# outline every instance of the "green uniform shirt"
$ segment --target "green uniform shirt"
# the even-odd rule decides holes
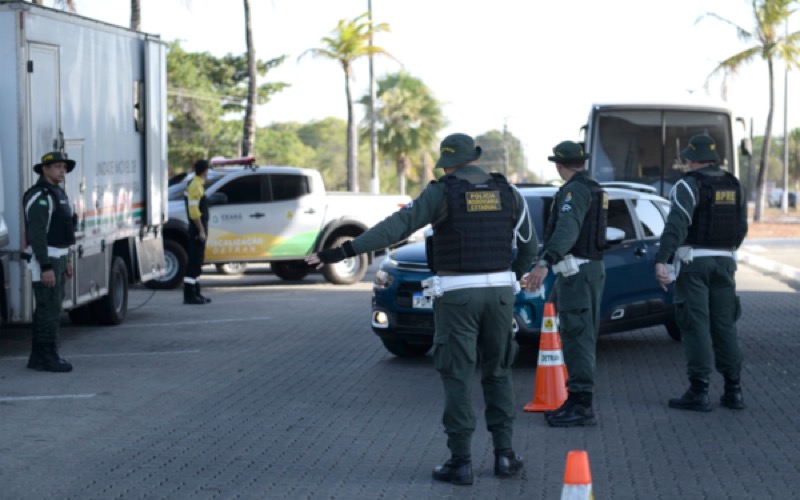
[[[655,263],[667,263],[678,248],[685,242],[696,206],[699,198],[699,190],[696,177],[684,176],[675,186],[670,193],[671,208],[667,219],[665,228],[660,239],[660,246],[655,258]],[[748,229],[747,216],[747,201],[742,188],[742,195],[739,226],[739,236],[736,248],[740,246],[746,235]],[[703,173],[721,172],[719,165],[712,165],[699,168],[696,172]]]
[[[561,187],[557,194],[551,209],[558,210],[558,219],[550,237],[545,243],[541,258],[552,264],[558,263],[575,245],[580,235],[587,211],[590,209],[592,197],[590,188],[582,182],[578,182],[579,177],[589,177],[585,171],[577,171],[569,181]]]
[[[446,214],[445,195],[446,186],[442,183],[431,183],[422,192],[419,197],[402,209],[391,215],[352,241],[353,249],[358,253],[380,250],[408,237],[419,229],[438,220]],[[538,239],[532,223],[526,219],[520,227],[521,238],[517,236],[517,252],[511,267],[518,279],[529,269],[538,249]],[[491,177],[478,166],[470,165],[461,167],[454,171],[454,175],[473,183],[485,182]],[[515,221],[519,219],[525,209],[525,199],[514,189],[514,195],[517,200],[517,211]],[[527,243],[521,239],[528,239]]]
[[[57,202],[44,185],[47,181],[41,178],[23,201],[25,205],[26,239],[39,266],[50,266],[50,259],[48,255],[48,231],[53,212],[58,208],[54,206]],[[62,189],[58,185],[56,189]]]

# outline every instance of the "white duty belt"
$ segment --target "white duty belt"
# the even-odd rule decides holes
[[[423,295],[430,297],[441,297],[445,292],[458,289],[469,288],[496,287],[512,287],[515,293],[519,292],[521,288],[514,272],[510,271],[501,272],[448,276],[435,276],[426,279],[421,282],[423,287]]]
[[[692,262],[695,257],[727,257],[736,260],[736,251],[699,248],[694,248],[690,246],[681,246],[676,251],[672,264],[667,266],[671,279],[675,280],[680,273],[681,264],[687,264]]]

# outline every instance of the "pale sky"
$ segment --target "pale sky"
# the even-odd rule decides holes
[[[710,17],[696,23],[696,19],[709,11],[752,30],[750,0],[563,0],[551,2],[520,0],[372,0],[373,21],[388,23],[392,32],[378,34],[374,41],[398,59],[406,71],[422,80],[442,103],[449,124],[440,137],[456,131],[475,135],[508,125],[508,130],[523,142],[530,170],[553,178],[555,174],[547,159],[553,146],[563,140],[578,140],[592,102],[617,100],[674,100],[689,96],[689,90],[704,97],[705,79],[721,60],[744,49],[733,27]],[[298,56],[307,49],[322,46],[321,39],[330,34],[340,19],[357,17],[368,9],[368,0],[251,0],[256,57],[265,60],[287,54],[286,63],[268,74],[269,80],[286,82],[292,85],[256,111],[259,125],[287,121],[306,122],[332,116],[346,119],[343,71],[333,61]],[[159,34],[166,41],[181,39],[187,51],[207,51],[215,55],[245,53],[243,3],[235,0],[142,0],[142,30]],[[768,107],[767,65],[758,60],[729,83],[728,105],[749,123],[752,118],[756,135],[763,135]],[[130,2],[122,0],[75,0],[81,15],[128,26]],[[776,106],[772,132],[783,135],[784,69],[776,66]],[[368,93],[368,64],[364,62],[355,66],[354,98]],[[400,64],[388,58],[375,58],[376,77],[401,69]],[[711,83],[709,100],[721,100],[719,78]],[[789,109],[789,129],[800,126],[800,113]],[[789,74],[789,89],[797,88],[797,75]],[[364,114],[363,106],[355,107],[360,120]]]

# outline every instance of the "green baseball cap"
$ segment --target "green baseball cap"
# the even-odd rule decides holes
[[[440,157],[436,164],[436,168],[448,168],[457,167],[478,159],[481,155],[482,151],[480,147],[475,145],[474,139],[470,136],[465,134],[457,133],[446,136],[440,144]]]
[[[576,164],[583,164],[591,155],[585,152],[581,144],[571,141],[564,141],[553,147],[553,156],[548,157],[549,161],[565,165]]]
[[[686,148],[681,151],[681,158],[691,161],[700,162],[719,162],[720,159],[716,151],[716,145],[714,139],[707,135],[696,135],[691,137]]]
[[[41,175],[41,167],[55,163],[62,162],[66,164],[66,169],[67,173],[71,172],[74,169],[76,162],[69,159],[66,153],[57,151],[53,152],[50,152],[42,156],[40,163],[34,165],[33,169],[36,174]]]

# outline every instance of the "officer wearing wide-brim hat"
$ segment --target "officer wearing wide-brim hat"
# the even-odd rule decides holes
[[[538,241],[523,196],[499,174],[489,174],[477,165],[482,150],[469,135],[458,133],[446,136],[440,143],[440,156],[435,165],[446,173],[425,188],[417,199],[361,235],[339,247],[321,251],[306,258],[306,263],[318,267],[360,254],[388,247],[428,224],[435,229],[428,248],[428,258],[437,276],[426,284],[424,293],[433,298],[435,328],[433,359],[444,385],[445,399],[443,422],[451,458],[433,470],[433,479],[461,485],[473,484],[471,444],[476,422],[471,390],[477,359],[480,358],[484,391],[486,424],[492,438],[495,456],[494,474],[499,477],[508,477],[518,474],[524,462],[513,450],[512,444],[515,410],[511,369],[517,350],[511,331],[514,286],[531,264],[538,247]]]
[[[584,171],[585,161],[591,157],[578,142],[564,141],[556,145],[547,160],[555,163],[557,171],[565,182],[554,197],[545,231],[542,253],[536,267],[525,277],[526,286],[531,290],[539,289],[549,273],[549,266],[557,276],[554,284],[556,308],[559,318],[563,352],[568,375],[568,398],[560,408],[544,412],[548,425],[556,427],[590,426],[596,424],[593,402],[596,365],[596,341],[599,330],[600,307],[605,279],[603,257],[607,211],[607,196],[598,183]]]
[[[716,369],[724,378],[724,391],[720,399],[721,406],[737,410],[744,408],[740,379],[743,358],[738,341],[736,326],[741,310],[735,287],[736,251],[747,235],[747,203],[744,191],[736,177],[721,169],[719,152],[713,138],[705,134],[691,136],[681,155],[691,170],[680,179],[670,193],[671,207],[655,258],[655,278],[666,292],[669,283],[675,281],[674,298],[676,318],[687,363],[687,371],[690,387],[682,396],[669,399],[668,406],[672,408],[706,412],[712,409],[709,397],[710,374]],[[673,278],[668,267],[669,261],[672,267]]]
[[[42,167],[56,163],[63,162],[66,166],[66,173],[71,173],[77,163],[73,160],[69,159],[66,153],[56,151],[45,154],[41,159],[40,163],[34,165],[33,169],[36,174],[42,175]]]
[[[69,249],[75,242],[75,222],[68,197],[60,185],[65,179],[65,175],[74,169],[76,163],[63,152],[55,151],[44,155],[32,169],[41,177],[23,196],[25,227],[27,243],[26,254],[30,256],[29,267],[33,284],[36,304],[32,324],[32,348],[27,367],[38,371],[67,372],[72,370],[72,365],[59,356],[57,345],[65,282],[72,274],[72,267],[69,261]]]

